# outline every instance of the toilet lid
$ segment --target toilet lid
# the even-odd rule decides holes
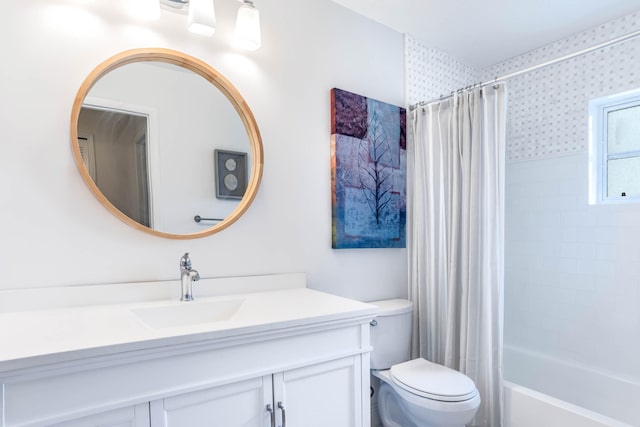
[[[435,400],[455,402],[467,400],[472,398],[477,394],[477,390],[473,381],[465,375],[452,369],[433,363],[421,358],[391,366],[390,373],[394,383],[407,391],[420,396]]]

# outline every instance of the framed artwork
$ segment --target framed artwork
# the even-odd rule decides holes
[[[241,199],[246,191],[247,181],[247,153],[215,149],[214,153],[216,173],[215,172],[216,182],[216,197],[220,199]]]
[[[406,248],[406,109],[339,89],[335,88],[331,90],[331,163],[332,197],[332,247],[336,249],[347,248]]]

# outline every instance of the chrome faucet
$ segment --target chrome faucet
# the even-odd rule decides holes
[[[197,270],[192,269],[191,261],[189,257],[189,253],[187,252],[181,257],[180,262],[180,266],[181,288],[182,289],[181,296],[181,301],[193,301],[192,286],[193,282],[200,280],[200,276]]]

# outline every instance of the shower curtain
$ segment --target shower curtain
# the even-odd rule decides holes
[[[460,371],[473,379],[483,401],[471,426],[498,427],[503,426],[502,403],[502,367],[504,222],[505,83],[456,93],[451,98],[414,109],[412,117],[412,140],[409,146],[408,240],[410,296],[414,304],[412,348],[413,357],[421,357]]]

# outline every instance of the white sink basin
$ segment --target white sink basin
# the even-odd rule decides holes
[[[244,299],[234,299],[228,300],[179,302],[158,306],[136,308],[129,310],[150,327],[155,329],[185,326],[210,323],[223,321],[231,319],[243,303]]]

